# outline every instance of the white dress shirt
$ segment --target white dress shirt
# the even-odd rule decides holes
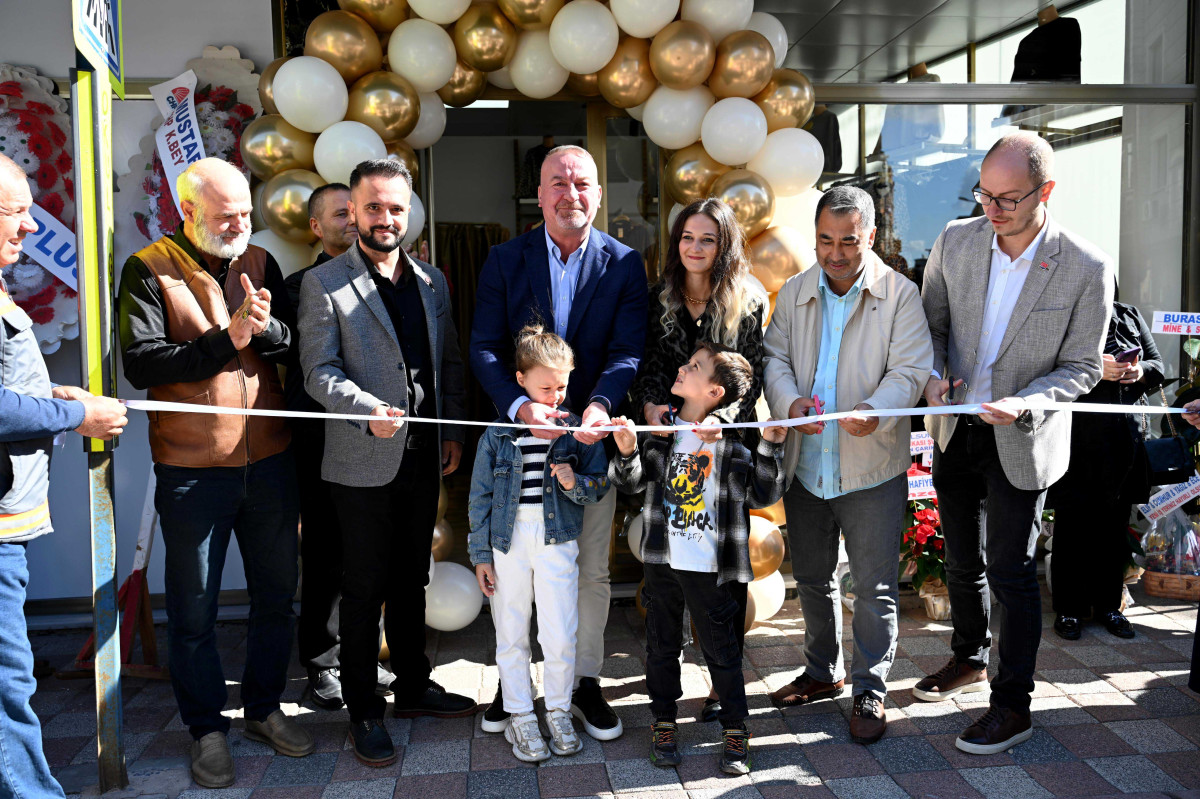
[[[1041,230],[1027,248],[1014,261],[1000,249],[997,235],[993,235],[992,252],[985,310],[974,371],[967,382],[965,403],[969,404],[990,402],[998,398],[992,396],[992,371],[1012,314],[1037,251],[1044,238],[1049,214],[1047,210]]]

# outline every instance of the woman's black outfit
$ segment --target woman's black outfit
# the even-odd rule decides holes
[[[1140,414],[1079,413],[1073,413],[1070,464],[1066,473],[1051,489],[1045,506],[1055,510],[1051,579],[1055,614],[1080,619],[1091,614],[1098,619],[1120,610],[1124,572],[1131,555],[1126,538],[1131,505],[1145,502],[1149,497],[1148,470],[1143,442],[1147,434],[1146,419]],[[1115,301],[1103,353],[1114,355],[1139,346],[1143,378],[1132,385],[1103,379],[1076,403],[1147,404],[1146,396],[1156,392],[1163,381],[1163,362],[1147,323],[1135,307]]]

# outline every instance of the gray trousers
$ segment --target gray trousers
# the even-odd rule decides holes
[[[899,550],[908,491],[907,476],[902,474],[879,485],[830,499],[817,498],[795,478],[783,497],[793,569],[805,624],[805,674],[823,683],[845,679],[842,644],[842,615],[838,588],[834,578],[839,550],[839,532],[845,541],[855,593],[853,621],[854,655],[850,676],[855,696],[869,691],[881,700],[887,692],[885,681],[894,658],[898,637],[898,590]]]

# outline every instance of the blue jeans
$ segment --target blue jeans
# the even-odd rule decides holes
[[[869,692],[881,699],[887,694],[886,679],[893,662],[898,639],[898,588],[899,552],[907,492],[907,476],[902,474],[879,485],[829,499],[817,498],[796,479],[783,497],[793,569],[806,628],[804,648],[807,675],[815,680],[832,683],[845,678],[842,644],[842,611],[834,578],[839,551],[839,532],[845,540],[855,595],[853,621],[854,653],[851,672],[854,696]]]
[[[294,628],[293,598],[297,584],[297,543],[298,499],[291,453],[284,452],[244,467],[187,468],[156,464],[156,508],[160,516],[165,547],[165,581],[171,678],[182,720],[196,740],[213,731],[227,732],[231,723],[221,714],[228,697],[216,644],[215,627],[222,574],[231,533],[236,533],[250,597],[250,612],[241,695],[246,720],[261,721],[277,709],[285,687]]]
[[[24,543],[0,543],[0,796],[24,799],[63,798],[64,794],[59,784],[52,776],[43,752],[40,722],[30,707],[30,699],[37,688],[33,674],[33,660],[23,609],[29,577]]]

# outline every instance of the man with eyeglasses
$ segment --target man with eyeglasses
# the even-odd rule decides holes
[[[149,437],[156,481],[155,501],[165,544],[165,583],[171,677],[182,721],[193,737],[191,772],[196,782],[205,788],[224,788],[235,782],[234,766],[227,738],[230,722],[222,713],[228,695],[216,644],[215,627],[222,572],[232,532],[236,534],[244,565],[251,608],[241,689],[246,737],[266,743],[281,754],[303,757],[315,749],[312,736],[279,709],[291,653],[294,622],[292,602],[297,584],[298,500],[289,431],[283,418],[160,411],[149,413]],[[268,252],[249,243],[251,196],[246,178],[234,167],[213,157],[193,163],[176,181],[183,221],[177,230],[131,256],[124,266],[119,291],[119,321],[125,376],[135,388],[146,388],[150,399],[242,409],[284,410],[285,405],[276,367],[289,351],[291,312],[280,269]]]
[[[935,243],[924,274],[923,301],[934,344],[934,372],[924,391],[930,407],[953,403],[982,404],[978,414],[926,416],[927,428],[936,442],[932,472],[946,543],[947,577],[953,620],[952,657],[945,667],[915,685],[914,698],[941,702],[962,693],[987,689],[991,589],[1001,605],[999,667],[991,682],[990,709],[956,739],[958,749],[975,754],[996,754],[1031,737],[1030,701],[1041,629],[1041,603],[1034,554],[1046,489],[1067,471],[1071,422],[1068,413],[1038,410],[1039,401],[1071,401],[1090,390],[1102,376],[1101,355],[1114,292],[1113,260],[1093,245],[1057,224],[1045,206],[1055,185],[1051,146],[1033,133],[1019,132],[1003,136],[985,155],[975,196],[987,216],[951,222]]]

